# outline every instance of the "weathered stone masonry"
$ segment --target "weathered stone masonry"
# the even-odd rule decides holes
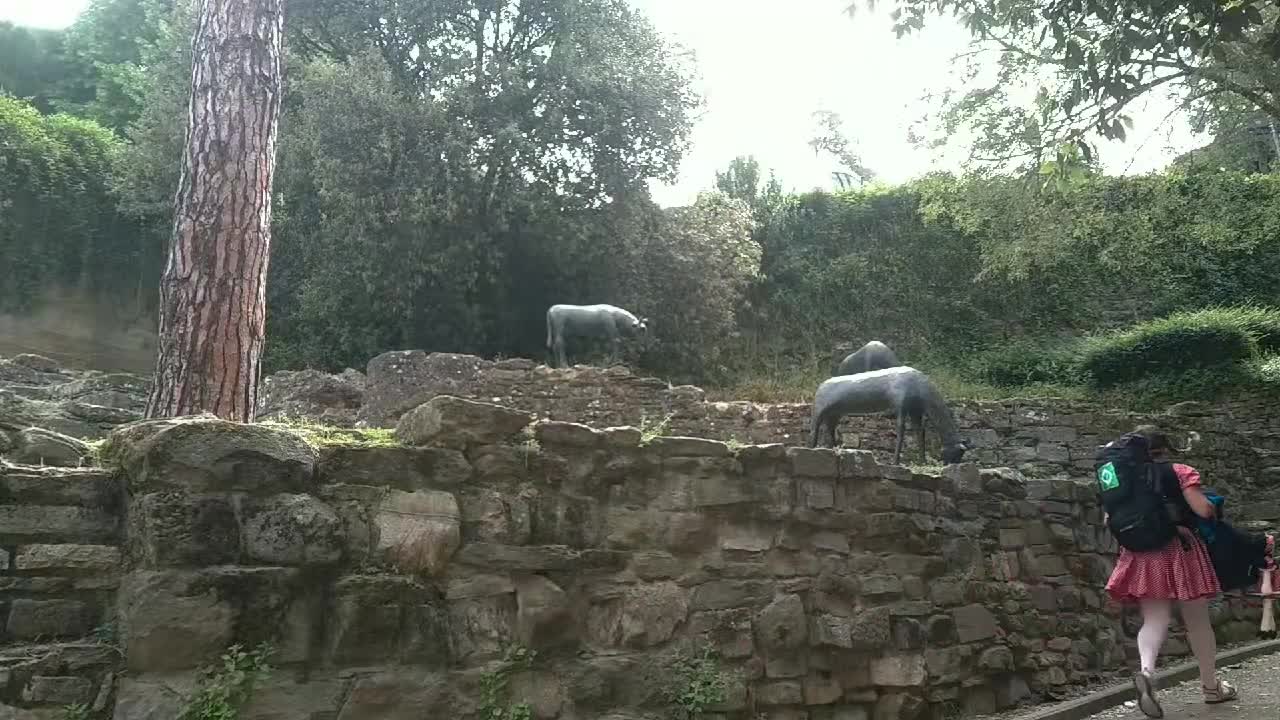
[[[337,419],[331,408],[348,408],[349,416],[376,427],[393,427],[403,413],[440,394],[502,404],[535,414],[540,418],[584,423],[595,427],[656,425],[668,417],[666,433],[756,444],[807,445],[811,405],[707,401],[700,387],[670,386],[661,380],[633,375],[624,367],[555,369],[526,360],[488,361],[469,355],[407,351],[386,353],[369,362],[367,382],[353,371],[342,376],[322,376],[302,385],[307,402],[290,404],[287,389],[279,401],[305,415]],[[1008,466],[1034,477],[1088,477],[1096,446],[1142,423],[1155,422],[1182,438],[1197,432],[1200,438],[1184,459],[1199,468],[1210,485],[1227,493],[1233,501],[1228,508],[1237,520],[1280,521],[1280,453],[1280,417],[1266,401],[1242,401],[1211,406],[1185,402],[1164,413],[1144,414],[1123,412],[1076,400],[954,401],[953,408],[962,434],[977,447],[967,458],[985,467]],[[845,447],[870,450],[883,460],[891,456],[895,435],[891,417],[868,416],[845,419],[841,426]],[[909,441],[904,459],[915,461],[915,452]],[[291,378],[282,375],[272,380],[287,386]],[[936,433],[929,436],[936,458]]]
[[[100,469],[37,468],[0,463],[0,718],[33,719],[56,716],[27,714],[14,708],[82,704],[108,712],[118,654],[115,649],[92,636],[109,639],[120,572],[120,489],[112,474]]]
[[[718,650],[731,692],[716,714],[727,718],[929,718],[1004,707],[1103,675],[1123,664],[1131,630],[1099,594],[1112,552],[1089,492],[1066,480],[1026,480],[1014,470],[955,466],[940,478],[880,464],[869,452],[730,445],[710,440],[666,436],[642,445],[639,430],[540,421],[529,438],[518,433],[532,418],[501,407],[440,397],[403,417],[398,433],[414,447],[331,447],[317,451],[289,432],[201,418],[130,425],[113,434],[108,455],[118,460],[126,499],[123,570],[114,622],[124,655],[115,687],[114,718],[171,720],[200,667],[231,642],[273,641],[280,670],[257,695],[247,717],[259,720],[399,720],[475,715],[480,677],[513,642],[538,650],[537,663],[512,678],[512,701],[529,701],[538,718],[667,718],[664,691],[678,683],[669,661],[699,639]],[[30,689],[79,677],[67,663],[47,672],[10,673],[0,717],[51,718],[56,709]],[[79,497],[80,506],[109,508],[69,536],[8,539],[108,544],[116,538],[109,501]],[[1257,621],[1229,603],[1215,612],[1220,631],[1237,639],[1253,632]],[[26,495],[23,505],[58,505],[50,495]],[[79,695],[98,693],[104,678],[93,675]],[[6,599],[10,628],[19,606]],[[70,579],[63,602],[81,592]]]

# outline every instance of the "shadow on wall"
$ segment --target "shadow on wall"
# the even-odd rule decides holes
[[[10,356],[22,353],[36,353],[57,360],[62,366],[71,368],[148,373],[153,369],[156,344],[156,310],[135,298],[101,297],[75,287],[54,286],[47,289],[30,313],[8,314],[0,313],[0,356]]]

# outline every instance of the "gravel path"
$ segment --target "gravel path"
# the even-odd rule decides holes
[[[1222,718],[1238,718],[1242,720],[1274,720],[1280,717],[1280,654],[1272,654],[1220,669],[1220,676],[1237,687],[1240,697],[1238,701],[1216,705],[1205,705],[1203,701],[1198,678],[1159,691],[1157,696],[1164,710],[1164,717],[1169,720],[1216,720]],[[1091,720],[1130,720],[1146,718],[1132,701],[1091,716]]]

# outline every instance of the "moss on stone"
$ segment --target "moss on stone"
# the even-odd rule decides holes
[[[357,429],[332,427],[302,419],[281,419],[270,421],[265,421],[259,424],[267,427],[289,431],[299,436],[312,447],[319,449],[326,447],[402,447],[401,443],[396,440],[393,429],[380,428]]]

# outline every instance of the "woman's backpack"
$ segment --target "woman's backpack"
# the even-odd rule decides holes
[[[1160,550],[1178,536],[1178,526],[1184,521],[1169,505],[1177,505],[1181,497],[1171,497],[1169,483],[1163,468],[1152,461],[1148,439],[1139,433],[1128,433],[1097,450],[1094,466],[1101,504],[1108,517],[1108,526],[1120,546],[1135,552]],[[1174,474],[1174,489],[1178,485]]]

